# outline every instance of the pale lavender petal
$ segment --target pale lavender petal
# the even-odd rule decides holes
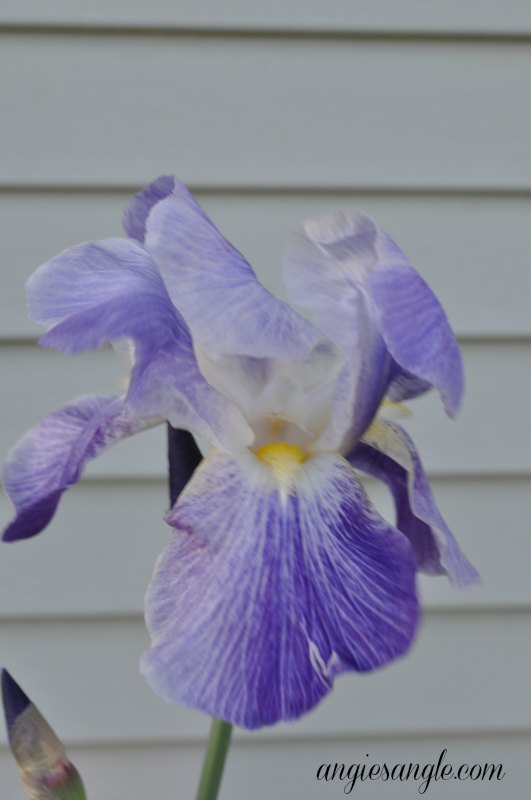
[[[280,491],[268,467],[252,455],[236,460],[217,453],[203,462],[167,519],[178,531],[159,559],[147,594],[146,617],[152,640],[151,650],[143,657],[142,670],[153,689],[168,701],[185,704],[250,729],[297,717],[312,708],[331,690],[335,677],[346,670],[372,671],[405,653],[412,642],[418,621],[414,560],[408,540],[376,514],[350,466],[342,458],[327,453],[304,462],[289,492]]]
[[[413,269],[404,253],[388,235],[380,230],[378,240],[378,267],[373,270],[370,279],[370,295],[376,307],[379,328],[392,356],[402,368],[438,389],[444,401],[447,412],[452,416],[456,414],[461,403],[464,387],[464,377],[460,351],[442,306],[421,276]]]
[[[63,251],[37,269],[27,281],[28,312],[31,318],[40,324],[52,326],[80,312],[85,312],[115,300],[139,298],[145,293],[148,303],[157,303],[157,308],[164,313],[164,323],[169,316],[171,309],[163,283],[151,259],[139,244],[128,239],[112,237],[99,241],[82,243]]]
[[[153,258],[166,284],[170,297],[186,321],[196,342],[200,343],[209,352],[251,356],[292,358],[305,355],[316,345],[321,336],[313,327],[295,312],[268,292],[258,281],[249,263],[220,233],[184,185],[176,178],[163,177],[134,197],[125,217],[126,232],[138,238],[145,227],[144,246]]]
[[[387,395],[390,400],[394,402],[400,402],[416,398],[429,391],[432,387],[430,383],[414,376],[395,365],[393,373],[394,376],[387,389]]]
[[[450,413],[456,413],[462,394],[463,374],[460,353],[445,315],[437,299],[392,240],[367,215],[354,211],[331,213],[310,221],[292,238],[285,255],[285,278],[290,300],[312,311],[315,325],[342,349],[348,362],[338,390],[334,426],[329,433],[330,440],[343,450],[355,441],[371,419],[385,394],[394,399],[414,398],[434,385],[440,392]]]
[[[108,342],[131,340],[134,365],[127,400],[136,415],[165,417],[176,427],[189,428],[219,446],[229,450],[248,445],[252,440],[252,434],[240,410],[208,385],[198,368],[189,331],[184,321],[169,299],[165,286],[153,263],[141,246],[131,240],[113,238],[98,242],[81,244],[65,251],[39,268],[28,281],[28,303],[32,319],[52,327],[40,340],[41,345],[70,353],[97,348]]]
[[[397,517],[397,527],[410,539],[420,571],[430,574],[447,574],[454,585],[463,587],[479,581],[479,575],[463,553],[444,520],[435,502],[418,453],[409,435],[396,423],[381,421],[372,425],[363,439],[348,457],[349,462],[355,467],[382,480],[389,486],[395,501]]]
[[[161,422],[157,419],[148,420],[135,418],[129,411],[122,398],[112,396],[92,395],[80,398],[58,409],[44,418],[25,434],[11,450],[4,465],[3,486],[16,511],[16,516],[3,534],[3,541],[13,541],[34,536],[46,527],[54,515],[63,492],[79,480],[86,463],[117,442]]]
[[[173,176],[167,175],[159,177],[149,185],[134,195],[130,200],[124,212],[123,219],[123,228],[127,235],[143,244],[146,233],[146,223],[147,217],[153,206],[170,195],[173,191],[175,184],[175,180]]]

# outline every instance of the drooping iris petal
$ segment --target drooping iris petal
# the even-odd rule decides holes
[[[356,211],[330,213],[310,221],[293,237],[285,255],[285,279],[291,301],[313,311],[315,324],[343,349],[350,362],[339,385],[333,435],[337,438],[351,411],[351,440],[355,441],[374,414],[385,393],[397,400],[413,397],[433,386],[439,390],[449,413],[454,414],[458,409],[463,389],[463,373],[459,349],[440,303],[397,246],[368,216]]]
[[[140,666],[152,688],[167,700],[192,706],[250,729],[299,716],[311,708],[331,689],[335,676],[346,670],[371,670],[403,654],[411,644],[418,620],[414,558],[408,540],[376,514],[350,466],[339,456],[324,454],[304,462],[289,489],[278,484],[274,471],[251,454],[238,460],[216,453],[204,461],[167,519],[178,531],[158,560],[146,600],[146,619],[153,643]]]
[[[107,342],[122,344],[124,340],[132,342],[133,369],[127,401],[136,415],[165,417],[176,427],[190,428],[222,447],[230,450],[245,446],[252,441],[252,434],[240,411],[206,383],[198,368],[189,331],[184,321],[171,302],[163,282],[149,256],[137,243],[130,240],[112,238],[71,248],[40,267],[29,280],[27,288],[30,314],[34,320],[53,327],[40,339],[41,345],[72,353],[99,347]]]
[[[234,354],[255,357],[299,357],[308,353],[321,337],[316,330],[293,310],[270,294],[258,281],[249,263],[220,233],[184,185],[177,178],[163,176],[134,197],[125,213],[123,226],[129,235],[143,242],[146,249],[154,259],[167,287],[170,296],[189,326],[195,341],[202,345],[208,352]]]
[[[464,587],[478,581],[480,576],[464,555],[440,513],[434,499],[418,453],[411,439],[403,429],[395,423],[380,421],[371,426],[360,443],[348,456],[349,462],[354,466],[382,480],[389,486],[395,501],[397,517],[397,526],[409,539],[415,553],[419,569],[429,574],[447,574],[454,585]]]
[[[31,537],[43,530],[53,517],[63,492],[79,480],[86,463],[117,442],[161,422],[160,419],[147,420],[134,417],[129,411],[122,398],[102,395],[84,396],[62,407],[45,417],[24,435],[8,454],[3,473],[3,487],[15,508],[16,516],[4,532],[3,541],[14,541]]]

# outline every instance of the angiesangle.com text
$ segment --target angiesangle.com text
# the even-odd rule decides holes
[[[432,782],[443,781],[462,781],[471,780],[490,781],[494,780],[501,781],[505,776],[506,772],[501,764],[478,763],[474,764],[462,763],[458,767],[446,761],[447,748],[440,753],[437,762],[423,764],[415,763],[397,763],[393,764],[372,762],[354,763],[349,765],[337,763],[323,763],[318,767],[316,777],[318,781],[331,781],[342,783],[344,794],[350,794],[358,783],[366,781],[414,781],[418,783],[418,792],[422,794],[426,793]],[[370,754],[366,753],[366,759],[370,759]]]

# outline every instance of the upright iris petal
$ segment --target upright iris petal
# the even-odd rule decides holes
[[[249,263],[220,233],[185,186],[177,178],[163,177],[134,197],[125,213],[124,224],[127,233],[135,238],[143,237],[143,244],[154,260],[166,284],[170,296],[189,326],[195,341],[214,353],[227,353],[257,357],[301,357],[320,341],[320,334],[293,310],[271,295],[258,281]]]
[[[446,574],[458,586],[478,579],[437,509],[414,444],[398,425],[385,421],[380,414],[383,401],[414,398],[435,386],[451,415],[458,409],[464,385],[459,350],[440,304],[392,240],[370,218],[357,212],[337,212],[306,223],[287,248],[285,276],[290,299],[314,313],[311,324],[263,288],[245,258],[223,237],[183,184],[174,177],[162,176],[132,199],[123,218],[128,239],[108,239],[71,248],[41,267],[27,285],[31,316],[49,327],[40,343],[71,353],[111,343],[132,369],[127,396],[82,398],[46,417],[25,436],[8,457],[3,481],[17,513],[4,537],[11,540],[33,536],[49,522],[64,490],[78,480],[87,461],[118,440],[164,420],[201,436],[215,448],[197,468],[201,455],[190,437],[172,432],[172,455],[182,440],[184,471],[172,465],[172,492],[177,496],[190,472],[193,476],[166,518],[176,533],[158,560],[146,598],[146,617],[153,644],[142,660],[142,671],[158,694],[250,728],[300,716],[323,698],[341,672],[373,670],[408,652],[420,619],[415,586],[416,570]],[[372,506],[354,469],[379,477],[391,488],[397,509],[396,527],[383,520]]]
[[[227,448],[251,443],[252,435],[239,411],[207,383],[198,369],[188,328],[171,302],[162,279],[148,254],[135,242],[119,239],[109,239],[99,242],[82,244],[65,251],[40,267],[28,281],[28,306],[33,320],[51,326],[40,341],[42,345],[71,353],[97,348],[107,342],[115,342],[127,338],[133,341],[134,364],[127,399],[133,413],[146,417],[165,417],[176,427],[187,427]]]
[[[459,349],[440,303],[392,239],[367,216],[357,211],[329,213],[306,223],[290,242],[285,255],[285,280],[291,300],[312,310],[316,325],[342,348],[347,360],[335,400],[335,424],[323,445],[332,447],[344,445],[346,436],[352,445],[368,427],[385,393],[397,400],[414,397],[433,386],[439,390],[450,415],[457,412],[463,392],[463,372]]]

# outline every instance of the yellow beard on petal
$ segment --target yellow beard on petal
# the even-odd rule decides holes
[[[261,460],[271,468],[279,482],[285,485],[290,484],[294,476],[307,457],[303,450],[296,445],[283,442],[270,442],[261,447],[255,454],[257,458]]]
[[[388,398],[384,398],[376,415],[382,418],[391,420],[411,417],[412,413],[409,407],[402,402],[393,401]]]

